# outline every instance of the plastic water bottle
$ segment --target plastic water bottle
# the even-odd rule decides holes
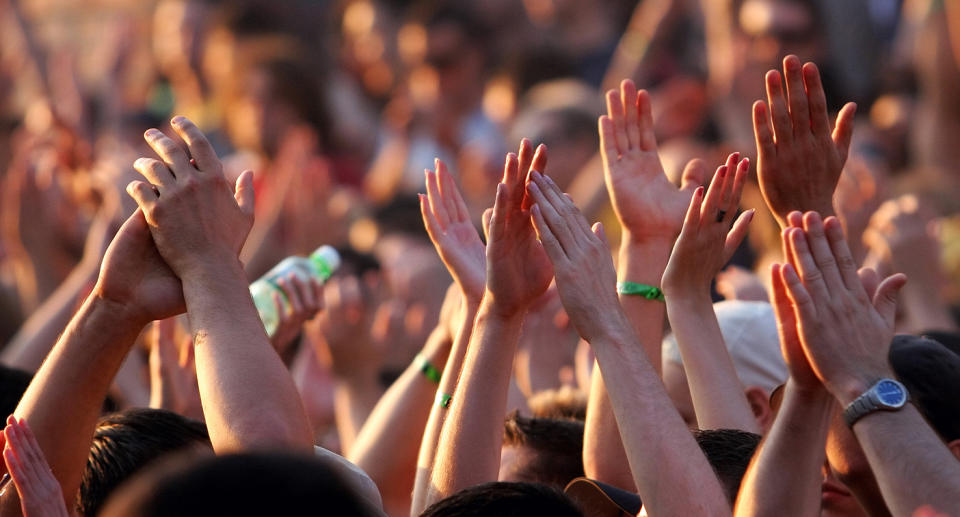
[[[262,277],[250,285],[250,291],[255,305],[268,335],[272,336],[276,331],[279,320],[279,316],[273,298],[274,292],[279,294],[285,309],[289,303],[276,281],[280,278],[292,273],[302,280],[317,279],[325,283],[340,265],[341,260],[337,251],[332,246],[324,245],[315,250],[309,257],[292,256],[281,261]]]

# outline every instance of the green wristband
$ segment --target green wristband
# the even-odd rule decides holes
[[[442,372],[429,362],[425,357],[418,353],[415,359],[418,364],[419,371],[428,379],[434,383],[439,384],[441,380]]]
[[[619,294],[641,296],[649,300],[653,300],[664,301],[664,296],[662,290],[658,287],[632,282],[618,282],[616,287]]]
[[[451,395],[440,392],[438,392],[436,396],[435,403],[440,407],[446,409],[450,406],[452,399]]]

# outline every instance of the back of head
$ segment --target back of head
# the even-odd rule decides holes
[[[910,335],[898,335],[893,338],[889,355],[889,359],[896,375],[907,388],[912,401],[941,438],[948,442],[960,439],[960,356],[948,349],[940,343],[928,338]]]
[[[78,505],[79,514],[92,517],[97,514],[109,495],[122,483],[145,466],[158,458],[174,452],[197,446],[211,448],[205,424],[165,410],[139,408],[108,415],[101,419],[95,431],[86,467],[82,477]]]
[[[204,457],[198,461],[185,455],[159,463],[121,487],[105,507],[102,516],[171,517],[197,517],[213,515],[247,516],[280,515],[319,515],[353,517],[380,515],[324,462],[310,455],[285,452],[257,452],[232,455]]]
[[[742,479],[745,474],[751,460],[760,443],[762,437],[757,434],[734,429],[715,429],[694,431],[695,439],[716,473],[723,487],[728,500],[732,505],[736,499]]]
[[[9,415],[13,413],[27,388],[32,378],[32,374],[26,371],[2,365],[0,365],[0,414],[5,415]]]
[[[513,446],[514,450],[512,455],[505,450],[501,466],[501,479],[516,481],[540,483],[562,490],[570,480],[585,475],[582,458],[584,427],[584,423],[576,420],[564,420],[544,418],[526,418],[515,412],[506,419],[503,444],[505,448]]]
[[[540,391],[528,398],[527,402],[534,417],[538,418],[585,421],[588,394],[582,390],[568,386],[564,386],[560,388]]]
[[[569,498],[557,489],[534,483],[508,482],[491,482],[467,488],[435,503],[422,513],[420,517],[525,517],[539,515],[548,515],[552,517],[582,517],[582,514]]]

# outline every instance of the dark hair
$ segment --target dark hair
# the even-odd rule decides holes
[[[190,419],[166,410],[138,408],[104,416],[100,421],[95,431],[85,470],[82,476],[77,508],[81,515],[92,517],[97,514],[109,495],[125,480],[156,459],[172,452],[182,450],[193,445],[211,446],[205,425],[201,422]]]
[[[754,433],[733,429],[694,430],[694,437],[714,470],[723,487],[728,500],[732,505],[736,499],[742,479],[756,450],[761,442],[762,437]]]
[[[526,517],[534,515],[549,515],[553,517],[582,517],[582,513],[569,498],[557,489],[534,483],[491,482],[464,489],[432,505],[423,512],[420,517]]]
[[[286,452],[257,452],[231,455],[205,457],[198,460],[182,456],[158,463],[119,489],[105,509],[104,516],[173,517],[196,517],[213,515],[248,516],[277,515],[318,515],[360,517],[379,515],[375,509],[352,489],[349,484],[321,460],[311,455]]]
[[[418,197],[411,195],[397,195],[385,204],[375,209],[373,217],[380,235],[400,234],[425,240],[429,239],[424,226]]]
[[[912,335],[898,335],[893,338],[889,354],[890,363],[897,377],[906,387],[914,404],[941,438],[949,442],[960,438],[960,357],[940,343],[931,339]]]
[[[562,490],[572,479],[584,476],[582,453],[583,447],[584,425],[581,421],[522,417],[515,411],[505,420],[503,444],[524,447],[532,453],[530,460],[522,463],[513,473],[514,479],[545,484]]]
[[[32,379],[33,375],[27,371],[2,365],[0,365],[0,413],[4,418],[13,413]]]

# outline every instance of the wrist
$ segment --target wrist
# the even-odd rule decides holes
[[[528,309],[527,305],[521,304],[505,304],[497,301],[492,293],[487,289],[477,309],[477,319],[483,318],[488,321],[498,321],[508,323],[515,321],[522,320]]]
[[[220,257],[213,255],[198,258],[194,261],[181,264],[175,269],[171,266],[175,273],[185,285],[191,281],[198,281],[202,282],[212,277],[217,278],[241,278],[247,283],[246,275],[242,264],[236,254],[228,254]]]
[[[96,315],[107,315],[112,319],[119,330],[137,329],[137,332],[153,320],[146,310],[135,305],[132,300],[118,299],[109,296],[98,281],[93,287],[87,300],[86,309]]]
[[[709,285],[705,287],[681,286],[672,285],[665,281],[663,284],[664,301],[669,305],[688,310],[692,310],[705,307],[709,307],[712,311],[713,301],[710,291]]]
[[[893,372],[888,369],[885,371],[880,368],[872,372],[859,372],[841,381],[832,383],[828,387],[831,393],[841,405],[842,407],[846,407],[867,391],[880,380],[886,378],[895,379]]]

